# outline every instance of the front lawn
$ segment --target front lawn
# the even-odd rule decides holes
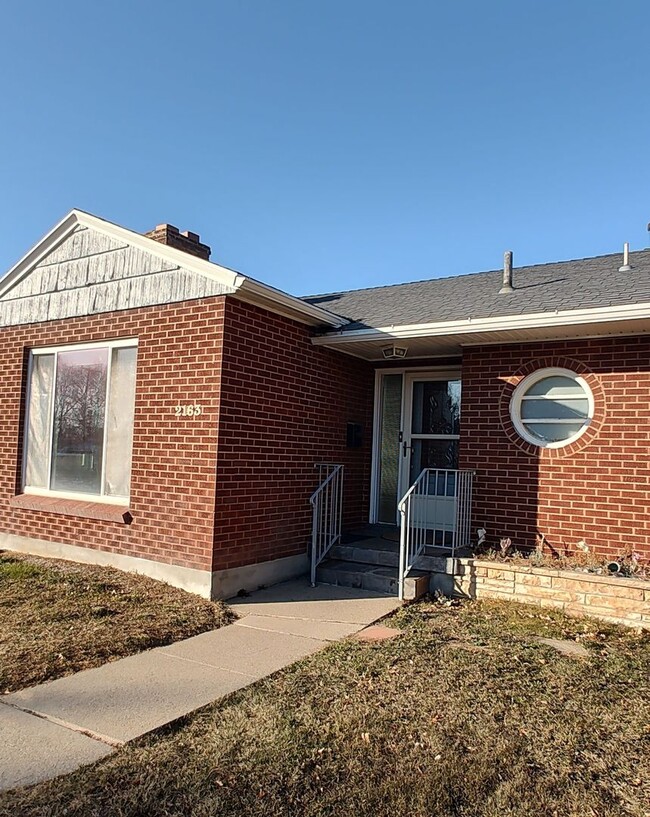
[[[152,736],[145,737],[98,763],[59,780],[0,796],[0,816],[142,817],[146,815],[249,816],[366,817],[647,817],[650,807],[650,637],[633,632],[513,603],[484,601],[449,607],[431,601],[401,609],[388,623],[406,631],[399,638],[374,644],[347,639]],[[576,640],[588,650],[588,657],[569,657],[536,640],[536,635]]]
[[[0,552],[0,694],[50,680],[149,648],[166,644],[218,627],[232,620],[232,614],[224,604],[211,602],[194,595],[148,578],[107,568]]]

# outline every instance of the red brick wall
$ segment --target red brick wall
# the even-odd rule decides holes
[[[0,329],[0,379],[3,398],[0,419],[0,531],[102,550],[206,570],[211,569],[212,553],[219,387],[223,325],[224,297],[44,323]],[[134,520],[127,524],[12,507],[10,501],[20,488],[20,458],[24,408],[27,354],[29,347],[98,341],[132,336],[139,339],[130,509]],[[176,418],[173,408],[178,402],[202,404],[204,413],[198,417]]]
[[[650,558],[650,338],[642,337],[619,339],[601,339],[466,349],[464,354],[460,467],[477,470],[473,528],[485,526],[492,541],[508,535],[518,547],[533,547],[537,534],[542,532],[551,546],[561,553],[575,551],[576,543],[582,539],[598,553],[618,557],[629,544]],[[549,366],[567,367],[582,373],[594,392],[596,406],[594,420],[588,431],[570,447],[551,450],[538,449],[523,442],[512,427],[508,415],[509,398],[520,379],[535,369]]]
[[[214,570],[305,553],[311,524],[309,497],[317,485],[316,461],[345,463],[345,525],[367,523],[370,481],[374,372],[372,366],[360,360],[312,345],[308,327],[229,297],[226,302],[222,393],[219,434],[215,532]],[[346,422],[360,422],[363,426],[363,447],[356,449],[346,449]]]

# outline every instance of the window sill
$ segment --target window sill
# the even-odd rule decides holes
[[[20,494],[11,498],[9,504],[17,508],[71,516],[130,524],[133,520],[128,506],[118,505],[81,500],[69,499],[31,494]]]

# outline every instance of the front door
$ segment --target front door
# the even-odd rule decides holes
[[[397,520],[397,503],[425,468],[456,469],[458,465],[458,453],[460,406],[460,379],[457,374],[449,371],[408,373],[381,372],[378,387],[378,415],[375,464],[374,503],[373,521],[395,524]],[[453,485],[435,486],[434,498],[437,494],[450,495]]]
[[[413,503],[412,520],[415,526],[429,530],[430,545],[451,546],[456,523],[456,475],[460,429],[460,379],[443,378],[439,375],[406,374],[405,379],[405,395],[403,417],[403,435],[400,472],[400,497],[416,482],[424,469],[433,469]]]
[[[460,380],[441,379],[436,375],[406,374],[405,379],[405,396],[403,416],[403,436],[401,466],[401,484],[402,494],[413,484],[424,468],[458,469],[458,446],[460,427]]]

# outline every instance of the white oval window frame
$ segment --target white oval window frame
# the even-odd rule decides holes
[[[594,414],[595,402],[592,390],[584,378],[573,371],[565,368],[550,367],[535,371],[521,380],[513,392],[510,403],[510,419],[516,431],[523,440],[540,448],[556,449],[565,447],[575,442],[582,437],[591,424]],[[532,435],[521,419],[521,410],[522,398],[533,385],[541,380],[553,376],[562,376],[570,378],[576,382],[584,391],[588,401],[588,417],[580,431],[565,440],[552,442],[542,440]]]

